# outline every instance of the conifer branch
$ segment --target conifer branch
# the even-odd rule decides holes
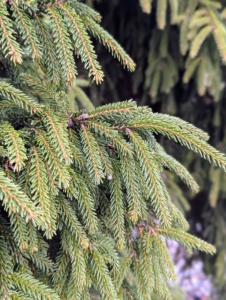
[[[78,194],[77,198],[78,200],[78,205],[79,209],[83,212],[83,221],[86,227],[90,232],[94,232],[98,227],[98,223],[96,213],[94,207],[94,200],[87,186],[87,183],[85,182],[83,177],[77,173],[73,173],[74,176],[72,177],[76,188],[77,188]]]
[[[128,101],[119,103],[108,104],[102,107],[100,107],[96,109],[92,113],[92,110],[88,115],[88,119],[93,118],[100,118],[102,117],[106,119],[106,120],[110,119],[110,120],[115,118],[116,117],[124,117],[130,113],[134,115],[136,110],[136,104],[132,101]]]
[[[90,178],[94,178],[94,182],[98,184],[101,182],[101,178],[104,178],[103,173],[100,155],[97,151],[98,146],[96,141],[94,137],[90,131],[89,133],[89,131],[84,124],[81,124],[81,129],[80,133],[83,144],[83,152],[86,157],[87,161],[87,168],[90,175]]]
[[[156,244],[156,246],[161,254],[161,260],[164,267],[167,266],[168,270],[169,270],[169,274],[173,281],[176,282],[176,276],[172,260],[168,252],[168,250],[166,245],[162,240],[160,236],[153,231],[152,234],[154,238],[153,240]],[[166,271],[163,268],[164,272]]]
[[[9,299],[9,295],[11,294],[12,288],[13,287],[12,284],[9,279],[9,275],[13,272],[13,267],[12,258],[9,253],[7,249],[7,245],[3,237],[3,236],[0,235],[0,283],[1,281],[0,290],[0,295],[6,299]]]
[[[41,54],[39,42],[32,24],[31,21],[23,10],[19,8],[19,6],[12,0],[10,2],[11,9],[13,10],[13,16],[16,20],[15,24],[20,34],[25,40],[25,45],[29,47],[28,48],[31,53],[33,58],[37,59],[40,58]]]
[[[114,279],[114,283],[117,291],[120,287],[121,287],[122,283],[131,264],[132,260],[132,255],[129,255],[128,257],[124,259],[121,265],[121,267],[119,271],[116,275]]]
[[[14,37],[15,33],[13,29],[13,26],[8,17],[9,15],[6,8],[6,4],[4,4],[1,0],[0,7],[0,31],[2,36],[1,41],[1,46],[6,58],[9,56],[12,61],[16,64],[17,63],[21,63],[22,61],[22,50]]]
[[[178,241],[188,248],[197,248],[202,251],[204,251],[208,253],[212,253],[212,254],[216,252],[216,248],[211,245],[181,230],[177,229],[173,229],[169,228],[165,229],[161,228],[155,228],[154,230],[160,234],[167,237]]]
[[[19,248],[23,251],[27,250],[29,243],[27,228],[27,225],[24,219],[19,215],[15,213],[12,213],[10,216],[10,221],[12,228],[13,233],[15,240],[19,246]]]
[[[2,138],[7,149],[9,161],[10,164],[13,165],[13,169],[18,172],[23,168],[25,164],[25,160],[27,160],[26,151],[22,138],[20,136],[19,132],[14,129],[8,122],[3,122],[0,127],[1,131],[0,136]]]
[[[69,201],[61,201],[63,200],[59,197],[58,199],[59,207],[61,211],[65,224],[66,222],[67,227],[71,232],[74,236],[75,235],[78,240],[78,241],[82,246],[85,250],[88,247],[89,243],[89,241],[82,227],[73,210],[71,206],[68,202]]]
[[[111,35],[104,30],[99,24],[95,23],[92,19],[85,17],[81,16],[82,20],[88,31],[104,45],[112,54],[115,57],[130,71],[134,71],[135,67],[135,63],[132,60],[125,52],[119,44],[113,39]]]
[[[39,95],[43,95],[45,101],[54,102],[55,106],[57,106],[59,105],[58,100],[56,96],[56,94],[45,82],[45,85],[36,79],[30,76],[23,75],[22,77],[26,82],[26,84],[30,87],[31,87],[36,90],[36,94],[38,91]]]
[[[17,89],[8,83],[3,81],[1,81],[0,84],[0,95],[6,99],[12,102],[25,110],[29,112],[34,113],[41,111],[42,107],[43,106],[37,103],[31,98],[18,89]]]
[[[61,8],[65,15],[69,30],[72,35],[75,44],[77,48],[77,52],[81,59],[85,64],[85,68],[89,68],[89,76],[93,76],[93,77],[97,84],[102,82],[104,74],[103,73],[99,64],[96,59],[96,55],[88,35],[80,18],[72,9],[71,11],[71,7],[67,5],[59,5],[60,9]]]
[[[69,4],[75,9],[75,11],[79,14],[85,15],[87,18],[91,18],[98,23],[100,23],[102,18],[100,14],[97,11],[81,2],[74,2],[74,1]]]
[[[23,254],[26,258],[30,260],[37,268],[42,270],[47,274],[53,271],[53,262],[47,257],[45,253],[40,253],[28,251],[27,252]]]
[[[127,101],[105,105],[95,108],[82,90],[90,84],[86,79],[75,80],[76,70],[74,55],[78,55],[91,76],[99,84],[104,77],[91,40],[93,35],[129,70],[133,72],[135,65],[133,61],[110,35],[99,24],[102,17],[83,2],[67,0],[51,1],[37,1],[12,0],[0,2],[1,68],[4,77],[0,82],[0,201],[0,299],[42,299],[89,300],[95,297],[115,300],[140,299],[151,300],[153,292],[165,299],[171,299],[168,283],[169,278],[175,280],[175,273],[164,238],[177,240],[189,249],[199,249],[213,255],[215,248],[185,232],[189,226],[182,213],[170,198],[167,188],[170,182],[170,173],[166,171],[167,187],[162,172],[164,167],[174,172],[194,191],[199,190],[196,182],[183,166],[164,151],[155,139],[155,134],[162,134],[187,147],[226,170],[226,157],[207,143],[209,136],[201,130],[178,118],[154,113],[147,107],[138,107],[135,101]],[[181,54],[189,53],[185,63],[185,71],[183,80],[186,84],[195,76],[199,95],[209,93],[218,99],[220,92],[220,58],[217,52],[212,55],[213,36],[224,61],[225,34],[224,15],[218,1],[200,0],[183,1],[173,0],[158,0],[156,8],[157,29],[153,31],[146,74],[145,89],[154,98],[160,93],[169,93],[179,78],[179,70],[183,64],[171,49],[171,29],[168,25],[168,5],[170,9],[170,23],[180,26]],[[139,0],[145,13],[151,13],[152,0]],[[139,87],[135,85],[132,92],[136,94]],[[78,112],[80,106],[85,108]]]
[[[100,291],[103,297],[106,297],[110,299],[118,299],[116,291],[106,266],[99,252],[93,249],[91,252],[91,256],[90,260],[91,270],[93,274],[97,280],[97,284]]]
[[[102,162],[103,168],[105,175],[108,179],[110,179],[112,175],[112,163],[108,154],[107,151],[106,151],[104,146],[98,141],[96,142],[98,142],[97,147],[100,154],[101,162]]]
[[[146,207],[143,199],[142,198],[138,185],[138,181],[133,172],[134,168],[135,168],[133,159],[129,157],[124,157],[121,161],[122,173],[127,192],[127,199],[129,211],[128,210],[128,215],[129,217],[134,223],[138,221],[138,219],[144,217],[143,213],[146,209]]]
[[[68,164],[72,163],[71,162],[71,157],[72,155],[70,150],[68,138],[66,130],[66,126],[64,129],[57,115],[56,115],[50,110],[46,108],[42,113],[41,117],[45,126],[52,145],[52,147],[59,149],[59,151],[57,154],[61,161],[65,161]],[[65,124],[66,125],[66,121]]]
[[[47,68],[48,65],[47,72],[47,77],[51,79],[52,79],[53,82],[59,82],[60,78],[60,72],[58,62],[56,57],[54,44],[51,38],[50,39],[49,29],[45,23],[45,19],[40,17],[35,13],[34,12],[34,16],[37,24],[37,34],[39,38],[41,45],[44,57],[44,61]]]
[[[192,58],[196,57],[200,49],[202,44],[207,37],[209,36],[212,31],[212,27],[210,25],[206,25],[208,26],[203,27],[196,36],[192,42],[190,52],[191,59]]]
[[[145,275],[142,271],[141,265],[139,260],[137,257],[134,262],[134,273],[136,281],[136,286],[138,297],[138,299],[144,299],[151,300],[151,293],[153,290],[153,286],[151,285],[147,285],[145,281],[145,279],[147,279]],[[151,257],[150,259],[150,257],[146,259],[148,259],[150,264]],[[150,271],[148,279],[150,278],[150,276],[151,272]],[[151,269],[148,270],[151,271]]]
[[[160,176],[159,171],[157,171],[158,167],[155,161],[151,156],[148,148],[139,136],[135,133],[128,129],[126,129],[127,134],[129,135],[134,145],[138,158],[143,175],[150,191],[150,196],[152,204],[156,213],[159,218],[165,225],[170,226],[170,220],[171,218],[168,212],[167,202],[164,194],[162,188],[161,180]]]
[[[132,156],[133,152],[131,145],[124,140],[119,134],[118,136],[112,137],[108,140],[112,143],[112,145],[111,147],[111,144],[107,144],[107,146],[111,148],[112,147],[113,145],[113,148],[117,149],[122,156],[128,156],[128,157]]]
[[[14,283],[17,288],[29,296],[35,298],[40,298],[43,300],[60,300],[60,297],[51,289],[36,279],[32,276],[27,274],[26,275],[21,273],[14,273],[10,275],[10,278]]]
[[[54,174],[54,180],[58,180],[58,182],[59,186],[63,185],[65,189],[69,186],[69,182],[71,178],[69,173],[63,164],[59,162],[54,150],[49,141],[47,135],[46,137],[46,133],[40,130],[35,130],[36,136],[35,138],[38,144],[40,150],[41,148],[42,153],[46,160],[48,165],[51,169],[51,173]]]
[[[161,164],[165,167],[166,167],[170,170],[175,172],[194,192],[198,192],[199,188],[197,184],[194,179],[184,167],[176,160],[169,155],[168,156],[160,145],[158,145],[160,151],[157,152],[154,156],[159,162]]]
[[[130,128],[139,129],[146,127],[150,129],[154,132],[163,134],[187,147],[195,152],[199,153],[202,157],[211,161],[225,170],[226,162],[225,156],[209,145],[204,141],[190,134],[186,131],[172,124],[165,122],[161,122],[157,119],[150,122],[146,120],[145,124],[141,121],[129,124]]]
[[[53,275],[53,281],[54,287],[56,291],[60,296],[67,280],[69,275],[70,269],[70,263],[69,265],[70,259],[66,254],[65,252],[61,251],[57,257],[56,259],[55,270],[54,274]]]
[[[4,172],[0,170],[0,187],[1,191],[0,200],[3,201],[5,208],[9,213],[9,214],[14,213],[18,213],[28,221],[29,220],[33,220],[31,221],[35,224],[40,224],[40,212],[35,206],[28,198],[25,194],[24,195],[18,187],[18,186],[14,184],[12,180],[11,180],[6,177]]]
[[[73,57],[72,56],[72,46],[67,31],[66,26],[59,12],[56,8],[52,7],[48,7],[48,12],[50,16],[53,23],[52,25],[54,41],[56,48],[56,54],[64,75],[69,83],[71,83],[75,79],[75,75],[77,74]]]
[[[49,238],[56,232],[56,214],[51,208],[51,198],[49,188],[47,185],[48,180],[47,179],[47,175],[44,163],[42,157],[34,146],[31,150],[31,165],[29,177],[31,190],[31,194],[32,198],[35,203],[39,203],[39,206],[41,210],[43,218],[46,222],[43,222],[43,229],[46,230],[46,233]]]
[[[113,165],[112,180],[109,181],[111,202],[110,211],[111,211],[112,219],[113,233],[116,238],[119,248],[123,248],[125,244],[125,227],[124,222],[125,224],[124,207],[122,189],[119,171],[116,165]]]

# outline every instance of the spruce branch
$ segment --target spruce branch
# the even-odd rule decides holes
[[[130,266],[132,262],[132,259],[133,255],[128,255],[128,257],[127,257],[122,261],[120,269],[117,273],[114,279],[114,282],[117,292],[121,286],[123,281],[125,278],[126,274],[129,269]]]
[[[17,89],[10,84],[4,81],[1,81],[0,84],[0,96],[4,98],[2,99],[6,99],[12,103],[13,103],[18,106],[31,113],[35,113],[41,111],[42,107],[42,105],[41,105],[36,102],[31,98],[21,91],[22,90]]]
[[[39,298],[43,300],[60,300],[60,298],[55,292],[55,291],[51,289],[36,279],[32,276],[27,274],[18,273],[14,273],[10,275],[10,279],[13,281],[15,286],[24,293],[31,297],[35,298]]]
[[[103,78],[104,75],[98,62],[96,59],[96,55],[88,35],[83,24],[81,19],[78,14],[72,10],[71,11],[71,6],[67,5],[60,5],[59,3],[59,6],[64,13],[65,17],[65,21],[67,22],[68,26],[68,28],[73,38],[74,44],[75,44],[77,49],[77,53],[81,58],[81,59],[85,64],[85,68],[89,69],[89,76],[92,76],[97,84],[102,82]]]
[[[225,169],[226,163],[225,156],[201,139],[189,133],[185,130],[176,125],[166,122],[158,120],[158,117],[150,121],[148,120],[142,120],[127,124],[131,128],[137,129],[148,128],[154,132],[163,134],[179,143],[200,154],[204,158]]]
[[[66,25],[58,9],[54,7],[49,7],[48,9],[48,13],[52,21],[52,26],[54,42],[56,47],[56,52],[57,58],[62,69],[64,75],[68,82],[68,83],[72,83],[74,80],[77,73],[74,60],[72,56],[72,47],[71,42],[69,38],[69,34],[68,34]]]
[[[31,194],[32,198],[35,203],[39,203],[40,210],[41,210],[44,222],[42,227],[46,232],[46,234],[50,239],[56,231],[56,220],[57,216],[56,209],[51,204],[52,201],[49,189],[47,185],[47,174],[44,163],[43,159],[37,148],[33,147],[32,146],[30,156],[31,154],[31,166],[29,176],[30,185],[31,189]]]
[[[82,20],[88,31],[104,45],[112,54],[115,57],[130,71],[134,71],[135,69],[135,64],[132,59],[128,56],[119,44],[114,40],[110,34],[105,31],[102,27],[91,19],[84,16],[81,16]]]
[[[11,8],[13,12],[13,16],[15,19],[15,23],[16,27],[20,34],[24,38],[25,42],[25,46],[27,46],[33,58],[37,59],[40,58],[41,54],[39,42],[35,32],[34,27],[30,19],[27,15],[23,10],[19,8],[15,1],[11,0],[10,3]]]
[[[175,172],[194,192],[198,192],[199,188],[197,184],[193,178],[186,169],[185,167],[184,167],[176,160],[169,155],[166,154],[163,148],[159,145],[155,146],[159,148],[159,151],[153,155],[159,162],[162,165],[170,170]]]
[[[57,156],[59,157],[60,161],[65,161],[68,166],[71,162],[71,160],[72,154],[69,145],[68,135],[66,129],[66,119],[64,124],[62,124],[58,116],[51,111],[51,110],[47,108],[41,112],[43,113],[39,116],[41,117],[44,124],[50,141],[53,148],[58,149]]]
[[[3,122],[0,126],[1,131],[0,136],[4,143],[7,150],[9,161],[10,164],[13,165],[13,169],[18,172],[25,166],[25,162],[27,159],[26,151],[25,146],[19,132],[14,129],[8,122]]]
[[[74,8],[77,13],[81,15],[85,15],[87,18],[91,18],[98,23],[100,23],[102,18],[101,16],[97,11],[81,2],[75,1],[71,1],[70,5]]]
[[[0,48],[3,78],[0,82],[0,169],[0,299],[42,299],[89,300],[95,297],[115,300],[120,299],[151,299],[153,292],[165,299],[171,299],[168,283],[169,279],[175,280],[175,273],[164,238],[177,240],[189,249],[198,249],[213,254],[215,250],[212,246],[186,232],[189,226],[183,215],[170,197],[168,191],[170,172],[164,178],[164,167],[174,172],[194,191],[198,190],[197,184],[185,168],[165,152],[155,139],[155,134],[162,134],[189,148],[226,170],[226,157],[208,144],[208,134],[179,118],[153,113],[149,107],[138,107],[135,101],[118,102],[95,108],[82,89],[90,85],[86,79],[75,79],[77,74],[74,54],[80,58],[89,75],[99,84],[104,77],[91,38],[95,37],[130,71],[134,70],[135,64],[118,43],[100,26],[101,16],[91,8],[80,1],[62,0],[56,1],[12,0],[0,2]],[[224,61],[225,35],[224,10],[221,14],[219,2],[206,0],[176,1],[157,0],[156,8],[157,29],[153,31],[146,75],[145,88],[152,97],[157,97],[160,92],[169,94],[179,77],[179,70],[183,64],[170,48],[171,29],[168,25],[168,7],[170,11],[170,23],[180,26],[181,53],[187,55],[183,82],[188,83],[195,75],[199,95],[209,93],[218,99],[220,91],[220,59],[218,54],[209,50],[214,45],[213,36]],[[145,13],[151,13],[152,0],[139,0]],[[139,88],[136,84],[133,89],[135,95]],[[86,109],[78,111],[80,105]]]
[[[110,209],[112,217],[110,218],[112,219],[113,233],[117,241],[119,248],[123,248],[125,244],[125,216],[123,198],[122,188],[120,175],[119,170],[117,165],[113,165],[112,180],[109,181],[111,202]]]
[[[69,265],[70,260],[65,252],[61,251],[57,256],[55,266],[55,271],[53,275],[53,284],[54,288],[60,296],[68,279],[69,274],[70,270],[70,263]]]
[[[6,59],[8,56],[15,64],[18,63],[22,63],[22,56],[23,52],[16,40],[14,36],[15,36],[15,32],[13,28],[13,25],[8,17],[9,17],[9,15],[6,6],[3,1],[1,1],[0,6],[0,31],[2,36],[1,39],[1,46],[2,50],[5,55]]]
[[[135,149],[142,172],[146,182],[148,188],[150,192],[149,196],[151,200],[152,205],[157,215],[163,224],[170,226],[171,219],[167,205],[167,201],[165,197],[165,193],[163,192],[160,174],[159,170],[154,158],[152,158],[147,145],[144,142],[139,136],[138,134],[132,132],[130,129],[126,128],[126,132],[130,137]]]
[[[65,223],[67,226],[67,230],[68,228],[73,236],[74,234],[80,245],[85,249],[89,246],[89,241],[83,228],[76,216],[74,211],[73,210],[73,209],[67,200],[66,201],[58,197],[58,199],[57,199],[61,213]]]
[[[52,146],[46,133],[46,132],[39,130],[35,130],[36,136],[35,134],[35,139],[41,151],[43,156],[45,159],[47,164],[51,171],[51,175],[52,174],[55,182],[56,180],[60,188],[62,185],[66,190],[69,185],[69,183],[71,179],[70,175],[67,169],[59,160]]]
[[[132,158],[124,156],[121,160],[121,165],[123,178],[124,182],[127,192],[127,200],[129,211],[128,209],[128,214],[129,220],[130,218],[133,223],[137,222],[139,218],[145,217],[147,209],[146,205],[142,196],[139,188],[138,181],[133,171],[135,168],[134,162]]]
[[[216,251],[215,247],[205,242],[200,239],[193,236],[181,230],[177,229],[165,228],[167,229],[159,228],[155,228],[154,230],[158,233],[171,239],[177,240],[178,241],[182,244],[189,249],[196,248],[202,251],[204,251],[208,253],[214,254]]]
[[[36,208],[34,204],[31,201],[19,188],[14,182],[6,177],[5,173],[1,170],[0,171],[0,185],[1,193],[0,198],[9,214],[14,213],[19,213],[23,218],[24,216],[26,221],[30,220],[35,224],[36,224],[40,225],[41,219],[41,215],[40,210]]]
[[[173,281],[176,282],[176,276],[173,263],[168,251],[168,249],[165,243],[158,234],[157,235],[155,231],[152,231],[153,239],[153,244],[154,242],[157,248],[157,252],[158,250],[160,254],[161,252],[161,258],[160,260],[164,270],[163,275],[165,272],[165,266],[166,266],[169,272],[168,277],[172,278]]]
[[[56,93],[53,89],[52,91],[51,87],[47,85],[49,84],[44,84],[40,81],[37,79],[27,75],[23,74],[22,76],[21,74],[21,78],[26,81],[26,85],[30,87],[34,90],[46,100],[44,101],[53,102],[55,106],[57,106],[59,105],[59,101],[56,95]]]
[[[34,18],[35,16],[37,34],[42,48],[44,62],[47,68],[47,78],[48,78],[54,82],[58,83],[60,80],[61,75],[60,74],[60,69],[58,61],[56,57],[55,48],[53,41],[50,35],[50,26],[48,26],[45,18],[37,15],[38,14],[34,13]]]
[[[130,113],[134,116],[136,111],[137,106],[136,106],[135,102],[131,101],[126,101],[117,103],[109,104],[103,106],[95,109],[95,111],[91,111],[88,116],[88,119],[93,118],[104,118],[107,122],[108,118],[110,120],[115,120],[115,118],[122,118],[127,116],[127,118]]]
[[[110,299],[118,299],[116,290],[115,289],[113,282],[110,276],[107,268],[104,262],[102,257],[98,251],[93,249],[90,253],[90,261],[91,271],[93,275],[96,279],[97,281],[97,285],[101,294],[103,297],[107,297]]]
[[[76,200],[77,199],[79,208],[83,213],[82,218],[86,228],[87,228],[90,233],[95,232],[96,229],[97,231],[98,225],[98,221],[95,210],[94,198],[92,196],[91,192],[88,187],[88,184],[81,175],[75,172],[74,171],[71,175],[75,186],[77,191],[77,195],[75,195]]]
[[[16,213],[12,213],[10,216],[10,224],[11,224],[14,237],[17,244],[22,251],[24,251],[28,249],[29,243],[28,231],[27,224],[24,219],[20,215]]]
[[[49,273],[53,272],[53,263],[49,258],[46,253],[35,252],[28,251],[24,253],[23,252],[24,257],[25,257],[35,265],[38,269],[43,270],[43,271],[45,274],[49,274]]]
[[[97,150],[98,150],[97,142],[95,138],[92,134],[86,127],[84,124],[81,124],[80,137],[81,135],[82,142],[84,146],[83,147],[83,152],[87,160],[87,169],[90,175],[90,178],[94,178],[94,182],[98,184],[99,184],[104,176],[103,173],[103,168],[101,162],[101,158]]]
[[[7,300],[9,299],[13,289],[13,285],[11,281],[9,279],[9,275],[13,273],[13,267],[12,258],[9,253],[8,251],[6,242],[3,236],[1,234],[0,236],[0,283],[1,281],[0,290],[0,296]]]

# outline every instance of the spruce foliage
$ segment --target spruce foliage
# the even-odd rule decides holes
[[[77,299],[150,299],[153,291],[166,299],[171,299],[167,280],[176,280],[172,262],[165,243],[165,238],[177,240],[190,250],[195,248],[213,254],[216,248],[187,233],[188,225],[179,209],[172,203],[162,176],[163,167],[168,168],[182,178],[187,185],[196,191],[198,187],[191,175],[156,142],[155,134],[162,134],[198,153],[204,158],[226,170],[226,157],[207,144],[208,137],[204,132],[177,118],[154,113],[147,107],[139,107],[132,100],[79,111],[72,107],[68,95],[72,90],[76,91],[81,102],[84,97],[79,87],[87,83],[76,79],[77,70],[75,56],[79,57],[91,78],[98,84],[104,79],[90,36],[96,37],[130,71],[134,70],[135,64],[117,43],[99,24],[101,19],[98,13],[79,1],[17,1],[0,1],[1,57],[0,106],[1,110],[0,153],[0,295],[2,299]],[[160,24],[164,25],[164,10],[158,9],[162,15]],[[130,272],[133,281],[126,275]]]
[[[225,62],[222,58],[222,54],[219,50],[225,41],[226,17],[226,1],[184,1],[166,1],[165,26],[162,30],[158,25],[157,7],[159,0],[148,1],[132,0],[130,2],[99,0],[93,1],[93,6],[101,12],[103,19],[103,26],[109,30],[120,41],[136,62],[137,66],[134,73],[125,72],[112,60],[104,56],[102,49],[98,47],[98,56],[102,57],[101,63],[106,77],[100,89],[92,86],[91,100],[98,106],[104,98],[104,103],[108,103],[109,99],[115,102],[120,100],[133,98],[141,105],[149,105],[156,111],[177,116],[201,128],[211,136],[210,143],[225,153],[226,145],[225,100]],[[213,258],[205,255],[205,266],[215,279],[218,286],[218,298],[223,299],[226,292],[226,270],[224,260],[226,253],[226,248],[224,243],[226,226],[226,209],[225,205],[226,193],[225,179],[226,175],[224,171],[202,160],[200,156],[195,155],[191,152],[181,148],[164,138],[158,137],[161,143],[167,151],[178,159],[193,175],[201,187],[197,195],[189,193],[173,173],[165,170],[164,177],[169,192],[175,204],[184,212],[189,211],[190,220],[193,225],[192,232],[199,234],[217,247],[217,255]],[[211,33],[203,39],[195,38],[207,24],[212,26]],[[171,4],[178,2],[176,23],[171,22],[172,13]],[[141,3],[151,3],[149,14],[142,7]],[[195,224],[200,223],[204,229],[198,233]],[[199,49],[195,57],[191,57],[191,49]],[[119,22],[113,22],[112,16],[116,17]],[[210,25],[210,15],[212,21]]]

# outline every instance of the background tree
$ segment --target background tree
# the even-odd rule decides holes
[[[83,80],[76,80],[77,68],[75,57],[79,57],[90,77],[97,83],[101,83],[104,77],[89,35],[98,38],[126,68],[133,71],[136,65],[116,41],[99,25],[101,15],[80,1],[11,1],[0,1],[1,58],[0,105],[1,112],[0,153],[0,201],[0,294],[2,299],[105,299],[150,299],[153,290],[166,300],[171,298],[167,282],[170,278],[175,281],[174,269],[163,237],[177,240],[190,250],[195,248],[214,254],[214,247],[187,233],[188,225],[181,212],[172,202],[161,174],[164,167],[176,173],[194,192],[199,188],[193,178],[180,163],[166,153],[157,141],[154,134],[162,134],[196,152],[219,167],[226,168],[226,157],[205,142],[210,138],[205,132],[178,118],[154,113],[146,106],[139,107],[132,101],[110,104],[91,110],[77,111],[74,101],[70,101],[74,93],[80,101],[91,106],[80,88],[88,83]]]

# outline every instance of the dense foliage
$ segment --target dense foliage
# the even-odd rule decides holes
[[[124,72],[122,68],[109,57],[101,47],[97,48],[105,76],[105,80],[100,87],[92,86],[90,95],[93,102],[97,105],[111,101],[133,98],[140,105],[148,105],[152,107],[153,111],[175,115],[201,128],[210,134],[210,143],[218,149],[225,152],[226,146],[225,134],[226,130],[225,115],[225,52],[224,48],[226,27],[225,15],[226,1],[148,1],[131,0],[130,2],[114,0],[110,0],[92,1],[103,17],[102,25],[115,36],[131,55],[137,66],[134,73]],[[159,140],[166,150],[180,161],[192,174],[197,181],[200,187],[199,193],[195,195],[188,192],[185,187],[175,175],[165,171],[165,181],[173,201],[188,217],[194,233],[214,244],[217,248],[217,254],[214,258],[206,257],[206,270],[214,275],[215,282],[221,287],[222,293],[219,298],[224,297],[226,284],[226,271],[224,258],[226,254],[225,240],[226,220],[226,211],[225,200],[226,196],[225,173],[222,169],[216,168],[204,161],[199,157],[161,137]],[[192,56],[192,51],[195,47],[198,51],[195,57]],[[196,231],[196,223],[202,227],[202,231]],[[211,18],[212,30],[208,27],[208,23]],[[164,28],[159,27],[160,22],[164,24]],[[203,39],[199,37],[203,34]]]
[[[81,93],[81,86],[86,85],[86,81],[76,80],[76,57],[80,57],[89,76],[99,83],[103,80],[103,73],[97,59],[90,37],[94,36],[112,52],[124,66],[133,72],[135,64],[119,45],[99,24],[101,19],[98,13],[79,1],[11,1],[0,1],[1,58],[0,103],[1,114],[0,151],[0,200],[0,294],[2,299],[105,299],[151,299],[151,293],[155,291],[164,298],[171,299],[167,282],[170,278],[175,281],[173,265],[163,237],[178,240],[190,250],[196,248],[214,254],[214,247],[186,232],[189,227],[181,212],[172,202],[161,174],[164,167],[176,173],[192,190],[197,191],[198,187],[193,178],[180,163],[166,153],[157,141],[154,134],[162,134],[196,152],[219,167],[226,168],[226,157],[207,143],[208,134],[179,118],[153,113],[149,107],[139,107],[132,101],[110,104],[91,110],[75,111],[74,106],[68,95],[73,90]]]

